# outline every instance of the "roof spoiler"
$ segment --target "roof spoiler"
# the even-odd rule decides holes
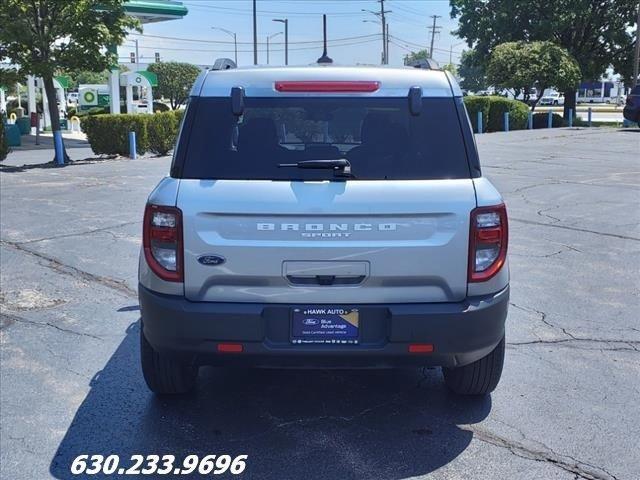
[[[434,60],[430,58],[422,58],[407,62],[406,65],[412,67],[421,69],[438,70],[440,69],[438,63]]]
[[[217,59],[216,59],[211,69],[212,70],[222,70],[233,69],[237,68],[237,67],[236,63],[232,60],[228,58],[219,58]]]

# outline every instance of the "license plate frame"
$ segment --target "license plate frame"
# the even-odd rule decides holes
[[[291,308],[290,319],[290,342],[297,345],[308,344],[358,345],[360,336],[360,313],[358,308],[342,307],[338,306],[320,307],[309,306]]]

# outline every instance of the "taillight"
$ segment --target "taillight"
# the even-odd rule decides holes
[[[143,236],[143,245],[146,261],[153,272],[163,280],[174,282],[183,282],[183,261],[182,212],[177,208],[147,204],[144,215]]]
[[[469,253],[469,269],[468,278],[469,282],[479,282],[488,280],[497,274],[504,264],[506,259],[508,240],[508,224],[505,204],[495,206],[475,208],[471,213]]]

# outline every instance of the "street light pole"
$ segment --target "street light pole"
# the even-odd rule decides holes
[[[279,22],[284,24],[285,46],[285,65],[288,65],[288,19],[284,18],[286,19],[273,19],[274,22]]]
[[[266,43],[267,65],[269,65],[270,61],[270,49],[269,51],[270,39],[271,39],[283,33],[281,32],[277,32],[277,33],[270,35],[267,36]]]
[[[234,39],[234,60],[236,64],[237,67],[238,63],[238,56],[237,41],[237,37],[236,33],[226,29],[219,27],[215,27],[215,26],[210,28],[221,31],[228,34],[229,35]]]

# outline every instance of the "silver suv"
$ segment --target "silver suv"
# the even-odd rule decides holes
[[[507,216],[502,197],[481,173],[476,147],[460,89],[448,72],[415,68],[342,67],[322,65],[303,67],[233,69],[203,73],[195,83],[176,146],[170,176],[163,179],[149,197],[144,217],[143,245],[139,266],[139,293],[142,316],[141,356],[144,375],[149,388],[158,394],[186,392],[194,386],[200,364],[275,367],[344,368],[442,365],[446,384],[458,394],[486,394],[496,388],[503,366],[505,321],[508,307]]]

